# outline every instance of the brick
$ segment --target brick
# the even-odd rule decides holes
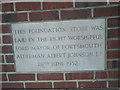
[[[120,39],[120,29],[110,29],[112,30],[108,30],[108,34],[107,38],[115,38],[119,37]]]
[[[8,89],[12,88],[12,89],[16,88],[20,88],[18,89],[23,88],[23,83],[2,83],[2,87],[3,89],[7,88]]]
[[[35,82],[33,83],[25,83],[27,89],[28,88],[52,88],[52,83],[48,82]]]
[[[12,43],[12,36],[11,36],[5,35],[7,36],[3,36],[3,42],[4,44],[11,43]]]
[[[107,68],[110,69],[116,69],[120,68],[120,61],[108,61],[107,64]]]
[[[95,78],[98,79],[107,79],[108,77],[108,73],[105,71],[99,71],[95,73]]]
[[[88,82],[78,82],[79,88],[106,88],[106,81],[96,81],[94,82],[90,81]]]
[[[63,73],[46,73],[44,74],[38,74],[38,80],[63,80]]]
[[[43,5],[43,9],[54,9],[67,8],[72,8],[73,6],[73,2],[44,2]]]
[[[27,13],[21,13],[17,14],[17,22],[28,21],[27,18]]]
[[[109,18],[108,21],[108,25],[106,26],[111,27],[119,27],[120,25],[120,21],[119,23],[120,19],[120,18]]]
[[[116,6],[114,7],[110,7],[102,8],[98,8],[94,9],[94,16],[96,17],[109,16],[118,16],[118,7]],[[104,12],[104,13],[103,14],[103,12]]]
[[[58,12],[56,11],[47,11],[45,12],[38,12],[30,13],[30,21],[34,21],[47,20],[58,20],[59,16],[58,18]]]
[[[120,43],[120,40],[108,40],[107,44],[107,48],[110,49],[115,49],[120,48],[119,41]]]
[[[25,13],[21,13],[17,14],[3,14],[2,22],[4,23],[17,22],[27,21],[27,14]]]
[[[3,3],[2,6],[2,12],[14,11],[13,7],[13,3]]]
[[[11,33],[11,30],[10,25],[2,25],[2,32],[0,33]]]
[[[89,7],[100,6],[108,4],[105,2],[75,2],[75,7],[78,8]]]
[[[109,59],[113,59],[120,58],[119,54],[120,52],[120,51],[108,51],[107,54],[107,58]]]
[[[14,56],[12,55],[6,55],[6,62],[9,63],[14,63],[15,59],[14,61]]]
[[[7,79],[6,74],[1,74],[0,73],[0,77],[2,75],[2,81],[7,81]]]
[[[0,63],[4,63],[4,56],[2,55],[0,55]]]
[[[91,72],[87,73],[66,73],[66,79],[68,80],[72,80],[85,79],[93,79],[93,73]]]
[[[16,11],[23,11],[36,10],[40,10],[41,8],[41,6],[40,2],[19,2],[17,3],[16,4]]]
[[[120,4],[120,1],[116,0],[115,1],[112,0],[109,0],[110,4]],[[117,1],[115,2],[115,1]]]
[[[54,88],[77,88],[76,85],[77,87],[76,82],[55,82],[54,84]]]
[[[8,76],[10,81],[26,81],[35,80],[35,75],[33,74],[9,74]]]
[[[111,88],[120,87],[120,80],[115,80],[117,81],[110,81],[108,82],[109,88]]]
[[[2,53],[13,53],[13,49],[12,46],[3,46],[2,49]]]
[[[61,11],[61,19],[75,19],[86,18],[90,18],[91,16],[91,10],[89,9],[83,9],[79,10],[67,10]]]
[[[116,79],[114,78],[119,79],[120,77],[119,73],[120,75],[120,69],[119,71],[109,71],[108,74],[108,78],[112,79]]]
[[[2,72],[15,72],[15,70],[14,65],[2,65]]]
[[[3,14],[2,17],[2,22],[5,23],[13,22],[17,22],[17,14]]]

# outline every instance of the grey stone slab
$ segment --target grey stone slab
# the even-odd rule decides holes
[[[105,38],[106,38],[105,31],[106,27],[105,23],[105,19],[88,19],[86,20],[70,20],[60,21],[46,22],[28,23],[12,24],[13,41],[14,45],[15,60],[16,66],[16,71],[19,72],[47,72],[56,71],[60,72],[61,71],[72,71],[93,70],[104,70],[105,68],[105,56],[106,58],[105,51],[105,45],[106,47]]]

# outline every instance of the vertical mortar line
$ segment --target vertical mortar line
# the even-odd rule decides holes
[[[37,73],[35,73],[35,80],[37,81],[38,80],[37,75]]]
[[[27,20],[30,21],[30,17],[28,12],[27,15]]]
[[[4,58],[4,62],[7,63],[5,54],[3,57]]]
[[[94,9],[92,7],[91,12],[91,16],[93,19],[94,15]]]
[[[6,75],[7,81],[9,81],[9,77],[7,72]]]
[[[54,82],[50,82],[52,83],[52,88],[54,88]]]
[[[61,20],[61,11],[60,10],[58,11],[59,15],[59,20]]]
[[[66,80],[66,77],[64,72],[63,75],[63,79]]]
[[[109,0],[107,0],[107,4],[110,4]]]
[[[16,11],[16,6],[14,1],[13,6],[14,11]]]
[[[73,0],[73,8],[75,8],[75,0]]]
[[[2,41],[3,37],[1,34],[0,36],[1,41],[0,39],[1,43],[2,45],[3,43],[3,39]]]
[[[76,81],[76,85],[78,89],[79,88],[78,81]]]
[[[41,6],[41,10],[43,10],[43,0],[41,0],[41,4],[40,2]]]
[[[109,85],[107,80],[106,83],[106,87],[109,88]]]
[[[23,88],[26,88],[25,82],[23,82]]]

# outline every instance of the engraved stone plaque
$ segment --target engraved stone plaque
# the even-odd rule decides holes
[[[105,68],[105,40],[106,35],[105,34],[105,19],[88,19],[86,20],[71,20],[59,21],[55,21],[47,22],[49,21],[44,22],[26,23],[12,24],[12,30],[13,38],[14,50],[16,67],[16,71],[19,72],[35,72],[62,71],[71,71],[92,70],[104,70]]]

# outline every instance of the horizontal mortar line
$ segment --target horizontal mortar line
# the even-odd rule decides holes
[[[20,0],[16,1],[12,0],[14,1],[1,1],[0,4],[5,3],[11,3],[24,2],[46,2],[44,0],[40,1],[39,0],[29,1],[18,1]],[[54,2],[59,2],[61,1],[59,0],[55,1],[53,1]],[[75,1],[78,2],[83,2],[81,1]],[[72,1],[68,1],[69,2],[74,2]],[[105,2],[107,3],[107,1],[104,1]],[[61,2],[64,2],[63,0]],[[66,3],[67,1],[66,0],[65,1]],[[53,2],[51,1],[48,2]],[[99,0],[99,2],[100,2],[100,1]],[[116,0],[116,2],[117,2],[117,1]],[[107,5],[108,4],[106,4],[106,5]],[[110,3],[110,5],[111,5],[111,4]],[[113,3],[113,5],[114,5],[114,4]],[[102,2],[103,2],[103,1],[102,1]]]
[[[120,40],[120,38],[107,38],[107,40]]]
[[[120,29],[120,26],[119,28],[109,29],[108,30],[108,31],[112,30],[116,30]]]
[[[107,59],[107,61],[120,61],[119,57],[118,59]]]
[[[91,19],[105,19],[114,18],[118,18],[120,16],[116,15],[118,16],[106,16],[94,17],[89,18]],[[84,19],[83,17],[82,19]]]
[[[95,71],[90,71],[86,72],[88,71],[83,71],[71,72],[44,72],[46,73],[42,72],[0,72],[0,73],[9,74],[37,74],[35,73],[39,74],[43,73],[41,74],[45,74],[48,73],[46,74],[53,73],[87,73],[91,72],[89,73],[94,72],[99,72],[100,71],[100,72],[104,70],[101,70],[97,71],[99,70]],[[116,71],[120,70],[120,69],[108,69],[103,71],[111,71],[116,70],[114,71],[118,70]]]
[[[38,74],[43,73],[43,74],[56,73],[78,73],[76,72],[85,73],[90,73],[94,71],[78,71],[74,72],[76,71],[66,72],[59,72],[55,71],[57,72],[4,72],[2,73],[15,74],[29,74],[27,73],[33,74],[37,73]]]
[[[107,19],[116,18],[120,18],[120,16],[111,16],[110,18],[108,17]]]
[[[12,46],[14,44],[0,44],[0,46]]]
[[[46,74],[53,73],[78,73],[76,72],[85,73],[90,73],[94,71],[72,71],[66,72],[68,71],[61,72],[55,71],[57,72],[4,72],[2,73],[15,74],[29,74],[27,73],[33,74],[37,73],[38,74],[42,73],[44,74],[48,73]]]
[[[114,40],[120,40],[120,38],[116,38],[118,37],[114,38],[107,38],[107,41]]]
[[[0,53],[0,55],[15,55],[12,53]]]
[[[20,0],[16,1],[15,0],[11,1],[1,1],[0,4],[5,3],[10,3],[23,2],[45,2],[44,0],[40,1],[40,0],[28,1],[18,1]],[[61,0],[63,1],[57,0],[56,1],[45,1],[47,2],[72,2],[74,1],[69,1],[67,0],[68,1],[64,0],[66,1]],[[84,2],[82,1],[75,1],[78,2]],[[103,1],[106,2],[107,4],[107,1]],[[101,2],[103,2],[102,0]],[[116,2],[118,2],[117,0]],[[87,2],[87,1],[86,0],[86,2]],[[92,1],[91,0],[91,2],[92,2]],[[94,0],[94,2],[95,2],[95,1]],[[99,0],[99,2],[100,2],[100,1]],[[115,2],[115,1],[114,0],[114,2]],[[110,3],[110,5],[111,5],[111,4]]]
[[[11,33],[0,33],[0,36],[9,35],[14,35]]]
[[[12,23],[4,23],[0,22],[0,25],[10,25]]]
[[[92,73],[90,72],[95,72],[95,70],[93,71],[67,71],[69,72],[65,71],[59,72],[58,71],[54,72],[4,72],[2,73],[15,74],[19,74],[17,73],[21,74],[25,74],[29,73],[36,74],[34,73],[40,74],[41,73],[45,74],[48,73],[46,74],[53,73],[78,73],[76,72],[80,73],[78,72],[83,73],[90,73],[88,72]],[[99,71],[101,71],[100,69]],[[97,71],[98,71],[98,70],[97,69]]]
[[[109,69],[107,70],[114,71],[120,71],[120,69]]]
[[[22,1],[4,1],[0,2],[0,4],[4,3],[2,4],[6,3],[10,3],[19,2],[24,2]]]
[[[119,6],[119,4],[117,5],[107,5],[99,6],[89,7],[75,8],[66,8],[54,9],[50,9],[44,10],[46,9],[42,10],[38,10],[34,11],[36,10],[32,11],[34,10],[28,11],[21,11],[7,12],[0,12],[0,14],[6,14],[19,13],[26,13],[35,12],[39,12],[50,11],[54,11],[63,10],[61,11],[68,10],[73,10],[86,9],[97,8],[101,8],[110,7]]]
[[[9,65],[14,64],[16,63],[0,63],[0,65]]]
[[[16,23],[21,23],[28,22],[30,21],[26,21],[22,22],[12,22],[4,23],[0,23],[0,25],[10,25]]]
[[[111,27],[107,28],[108,30],[111,29],[120,29],[120,27]]]
[[[107,51],[119,51],[120,49],[119,48],[117,49],[107,49]]]
[[[84,82],[93,81],[91,82],[100,81],[113,81],[120,80],[120,79],[93,79],[95,80],[91,79],[89,80],[51,80],[37,81],[0,81],[0,82],[5,83],[9,83],[7,82],[12,83],[19,83],[17,82],[21,83],[19,82],[23,83],[21,82],[30,83],[44,82],[79,82],[86,81]]]

